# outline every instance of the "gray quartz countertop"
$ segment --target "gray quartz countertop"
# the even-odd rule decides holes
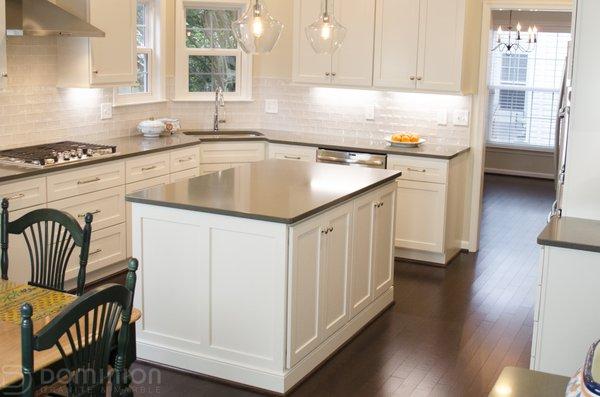
[[[86,142],[117,146],[117,154],[110,156],[40,169],[9,166],[0,165],[0,183],[12,180],[44,174],[109,161],[195,145],[203,142],[236,141],[263,141],[283,144],[309,146],[328,149],[353,151],[384,154],[403,155],[444,159],[451,159],[470,150],[469,147],[463,146],[441,145],[424,143],[420,148],[398,148],[392,147],[386,142],[380,139],[369,139],[331,135],[263,130],[259,130],[264,136],[252,138],[228,139],[205,139],[201,140],[197,137],[178,134],[169,137],[151,138],[145,138],[141,136],[126,137],[104,140],[80,138],[71,140],[78,140]]]
[[[600,221],[579,218],[561,217],[562,218],[553,217],[538,237],[538,244],[546,246],[550,246],[580,250],[585,251],[600,252]]]
[[[284,160],[267,160],[159,187],[143,190],[127,196],[126,201],[187,210],[220,214],[287,224],[296,223],[384,184],[393,182],[402,172],[358,167],[340,167],[336,165],[317,163],[291,162]]]

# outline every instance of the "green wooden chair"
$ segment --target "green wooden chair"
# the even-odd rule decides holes
[[[23,375],[22,396],[33,397],[35,392],[41,385],[36,385],[34,370],[34,351],[43,351],[56,347],[62,355],[64,367],[68,370],[66,385],[69,397],[105,397],[108,382],[111,378],[113,397],[134,396],[130,386],[130,378],[127,366],[127,356],[130,332],[130,324],[138,263],[137,259],[130,259],[128,266],[128,272],[125,286],[114,284],[105,285],[84,294],[68,306],[56,317],[35,335],[33,334],[32,307],[28,304],[24,304],[21,310],[22,360],[22,371]],[[112,347],[119,319],[121,323],[117,341],[117,354],[113,366],[112,375],[109,367]]]
[[[76,219],[69,214],[55,209],[39,209],[28,213],[15,221],[10,222],[8,213],[9,203],[7,199],[3,199],[1,204],[2,210],[0,220],[0,243],[1,253],[0,260],[1,278],[8,281],[9,255],[9,234],[22,235],[27,244],[30,261],[31,272],[30,285],[61,291],[64,291],[65,274],[68,263],[76,246],[80,247],[79,266],[76,295],[82,295],[84,291],[87,264],[89,255],[93,216],[89,213],[85,215],[85,225],[83,230]]]

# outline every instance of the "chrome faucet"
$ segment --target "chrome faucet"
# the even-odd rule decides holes
[[[220,112],[219,108],[225,107],[225,103],[224,99],[223,90],[221,87],[218,87],[215,92],[215,108],[213,128],[215,132],[219,131],[220,125],[227,121],[224,119],[220,119]]]

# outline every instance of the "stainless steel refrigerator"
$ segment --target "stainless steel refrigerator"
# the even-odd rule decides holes
[[[569,138],[572,89],[573,51],[573,42],[569,43],[568,54],[565,65],[565,69],[559,103],[556,125],[555,154],[555,159],[556,173],[555,177],[556,189],[556,199],[554,203],[550,214],[549,219],[554,216],[558,217],[562,216],[562,202],[565,176],[568,171],[568,166],[567,150]]]

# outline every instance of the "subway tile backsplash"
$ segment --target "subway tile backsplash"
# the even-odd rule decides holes
[[[435,143],[469,145],[469,128],[452,126],[454,110],[470,110],[471,97],[315,87],[295,84],[287,80],[266,78],[254,78],[254,100],[250,102],[227,102],[224,118],[228,121],[225,128],[258,128],[287,131],[376,138],[394,131],[404,130],[417,132]],[[28,37],[8,38],[9,85],[5,92],[0,92],[0,147],[4,148],[49,142],[65,139],[103,139],[137,134],[136,127],[139,121],[152,117],[175,117],[180,119],[184,128],[212,128],[213,103],[176,102],[118,107],[114,108],[112,120],[100,120],[100,103],[113,101],[113,89],[70,89],[56,88],[57,54],[56,37]],[[279,110],[277,114],[265,114],[266,99],[277,99]],[[439,112],[447,112],[448,123],[444,126],[438,125]],[[374,110],[374,120],[366,121],[366,114]],[[172,92],[173,80],[168,79],[168,92]]]

